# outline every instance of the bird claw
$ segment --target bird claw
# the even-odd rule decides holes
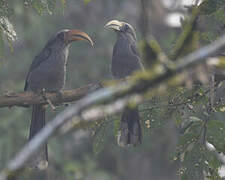
[[[41,92],[42,97],[43,97],[50,106],[54,112],[56,109],[56,108],[50,100],[50,99],[47,98],[46,94],[46,90],[44,87]]]
[[[59,89],[59,91],[55,91],[57,98],[62,99],[63,95],[62,97],[62,93]]]

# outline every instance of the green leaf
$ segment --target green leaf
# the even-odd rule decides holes
[[[219,161],[219,160],[213,152],[207,151],[206,154],[207,152],[206,156],[206,160],[208,164],[209,168],[205,170],[207,171],[205,172],[208,172],[209,173],[208,178],[214,180],[220,180],[222,179],[219,175],[218,171],[219,169],[222,165],[221,161]]]
[[[197,117],[193,116],[190,116],[189,119],[191,122],[198,122],[203,121]]]
[[[196,142],[198,135],[193,133],[186,133],[186,134],[182,136],[179,140],[176,150],[178,155],[185,152],[188,148],[189,145],[195,142]]]
[[[185,153],[184,161],[182,163],[182,168],[180,169],[180,173],[182,177],[182,180],[201,180],[205,179],[205,174],[209,179],[216,180],[221,180],[221,178],[218,173],[219,168],[222,165],[215,155],[216,154],[214,154],[206,149],[205,147],[198,143],[197,142],[191,150]]]
[[[204,159],[204,151],[203,147],[197,144],[196,144],[191,151],[189,151],[186,153],[185,154],[183,165],[183,166],[180,171],[180,173],[182,176],[182,180],[203,180],[204,178],[203,170],[205,165]]]
[[[103,150],[105,142],[107,135],[107,130],[109,123],[107,122],[109,122],[107,118],[104,118],[104,119],[94,124],[93,131],[93,142],[92,144],[93,148],[93,152],[96,154],[100,153]]]
[[[201,14],[206,15],[207,15],[211,14],[217,10],[217,2],[219,1],[215,0],[205,0],[200,6],[201,10]]]
[[[207,128],[207,141],[212,144],[214,145],[217,150],[217,151],[225,153],[225,123],[221,121],[214,120],[210,120],[208,123]]]
[[[167,116],[167,114],[165,110],[167,110],[168,109],[160,108],[161,101],[157,98],[151,101],[153,102],[146,103],[139,106],[140,117],[142,122],[143,122],[143,129],[144,133],[149,134],[149,130],[152,133],[154,133],[154,131],[158,131],[159,129],[163,127],[163,126],[166,122],[164,116]],[[154,108],[155,105],[153,101],[157,101],[157,104],[159,106]]]

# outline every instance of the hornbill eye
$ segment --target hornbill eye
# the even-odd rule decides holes
[[[120,29],[120,31],[124,32],[128,32],[129,30],[129,26],[126,24],[124,24]]]
[[[57,38],[61,40],[62,41],[64,41],[65,37],[66,36],[64,32],[60,32],[57,36]]]
[[[124,31],[128,31],[129,29],[129,27],[126,23],[123,28]]]

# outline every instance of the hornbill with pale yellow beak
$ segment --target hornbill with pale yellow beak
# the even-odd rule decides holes
[[[113,76],[117,79],[124,79],[131,75],[135,71],[143,69],[143,65],[142,65],[138,51],[136,45],[136,34],[134,28],[129,24],[125,22],[121,22],[116,20],[112,20],[105,25],[106,28],[112,29],[116,32],[117,36],[117,40],[114,46],[113,51],[111,67],[111,71]],[[132,145],[137,146],[135,145],[141,144],[142,136],[140,123],[139,118],[140,120],[138,109],[137,107],[134,108],[126,107],[122,114],[120,128],[118,135],[118,144],[121,146],[127,146]]]
[[[85,33],[79,30],[66,30],[66,29],[58,32],[50,39],[42,50],[34,59],[31,65],[26,79],[24,91],[32,91],[38,93],[42,93],[43,91],[50,92],[58,92],[64,87],[66,78],[66,71],[67,61],[70,44],[74,41],[83,40],[88,42],[93,46],[93,42],[89,36]],[[34,136],[42,129],[45,124],[45,106],[38,104],[33,105],[31,124],[30,129],[29,140]],[[45,146],[38,154],[36,154],[32,162],[32,166],[39,169],[43,169],[47,168],[48,162],[47,143]]]

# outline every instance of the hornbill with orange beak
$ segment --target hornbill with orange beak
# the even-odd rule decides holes
[[[83,40],[88,42],[93,46],[93,42],[89,36],[85,33],[79,30],[66,30],[66,29],[58,32],[50,39],[42,50],[34,59],[31,65],[26,79],[24,91],[32,91],[38,93],[42,93],[43,91],[50,92],[58,92],[64,87],[66,78],[66,71],[67,61],[70,44],[74,41]],[[29,140],[34,136],[42,129],[45,124],[45,106],[38,104],[33,105],[31,124],[30,129]],[[45,146],[38,154],[36,154],[32,162],[32,166],[33,166],[39,169],[44,169],[48,166],[48,162],[47,143]]]
[[[129,24],[125,22],[121,22],[116,20],[112,20],[105,25],[106,28],[112,29],[116,32],[117,36],[117,40],[114,46],[113,51],[111,67],[111,71],[113,76],[117,79],[124,79],[131,75],[135,71],[144,69],[143,68],[138,51],[136,45],[136,34],[134,28]],[[120,130],[118,134],[118,144],[121,146],[127,146],[132,145],[137,146],[135,145],[141,144],[142,136],[140,123],[139,118],[140,120],[138,109],[137,107],[133,108],[128,107],[123,111],[121,119]]]

